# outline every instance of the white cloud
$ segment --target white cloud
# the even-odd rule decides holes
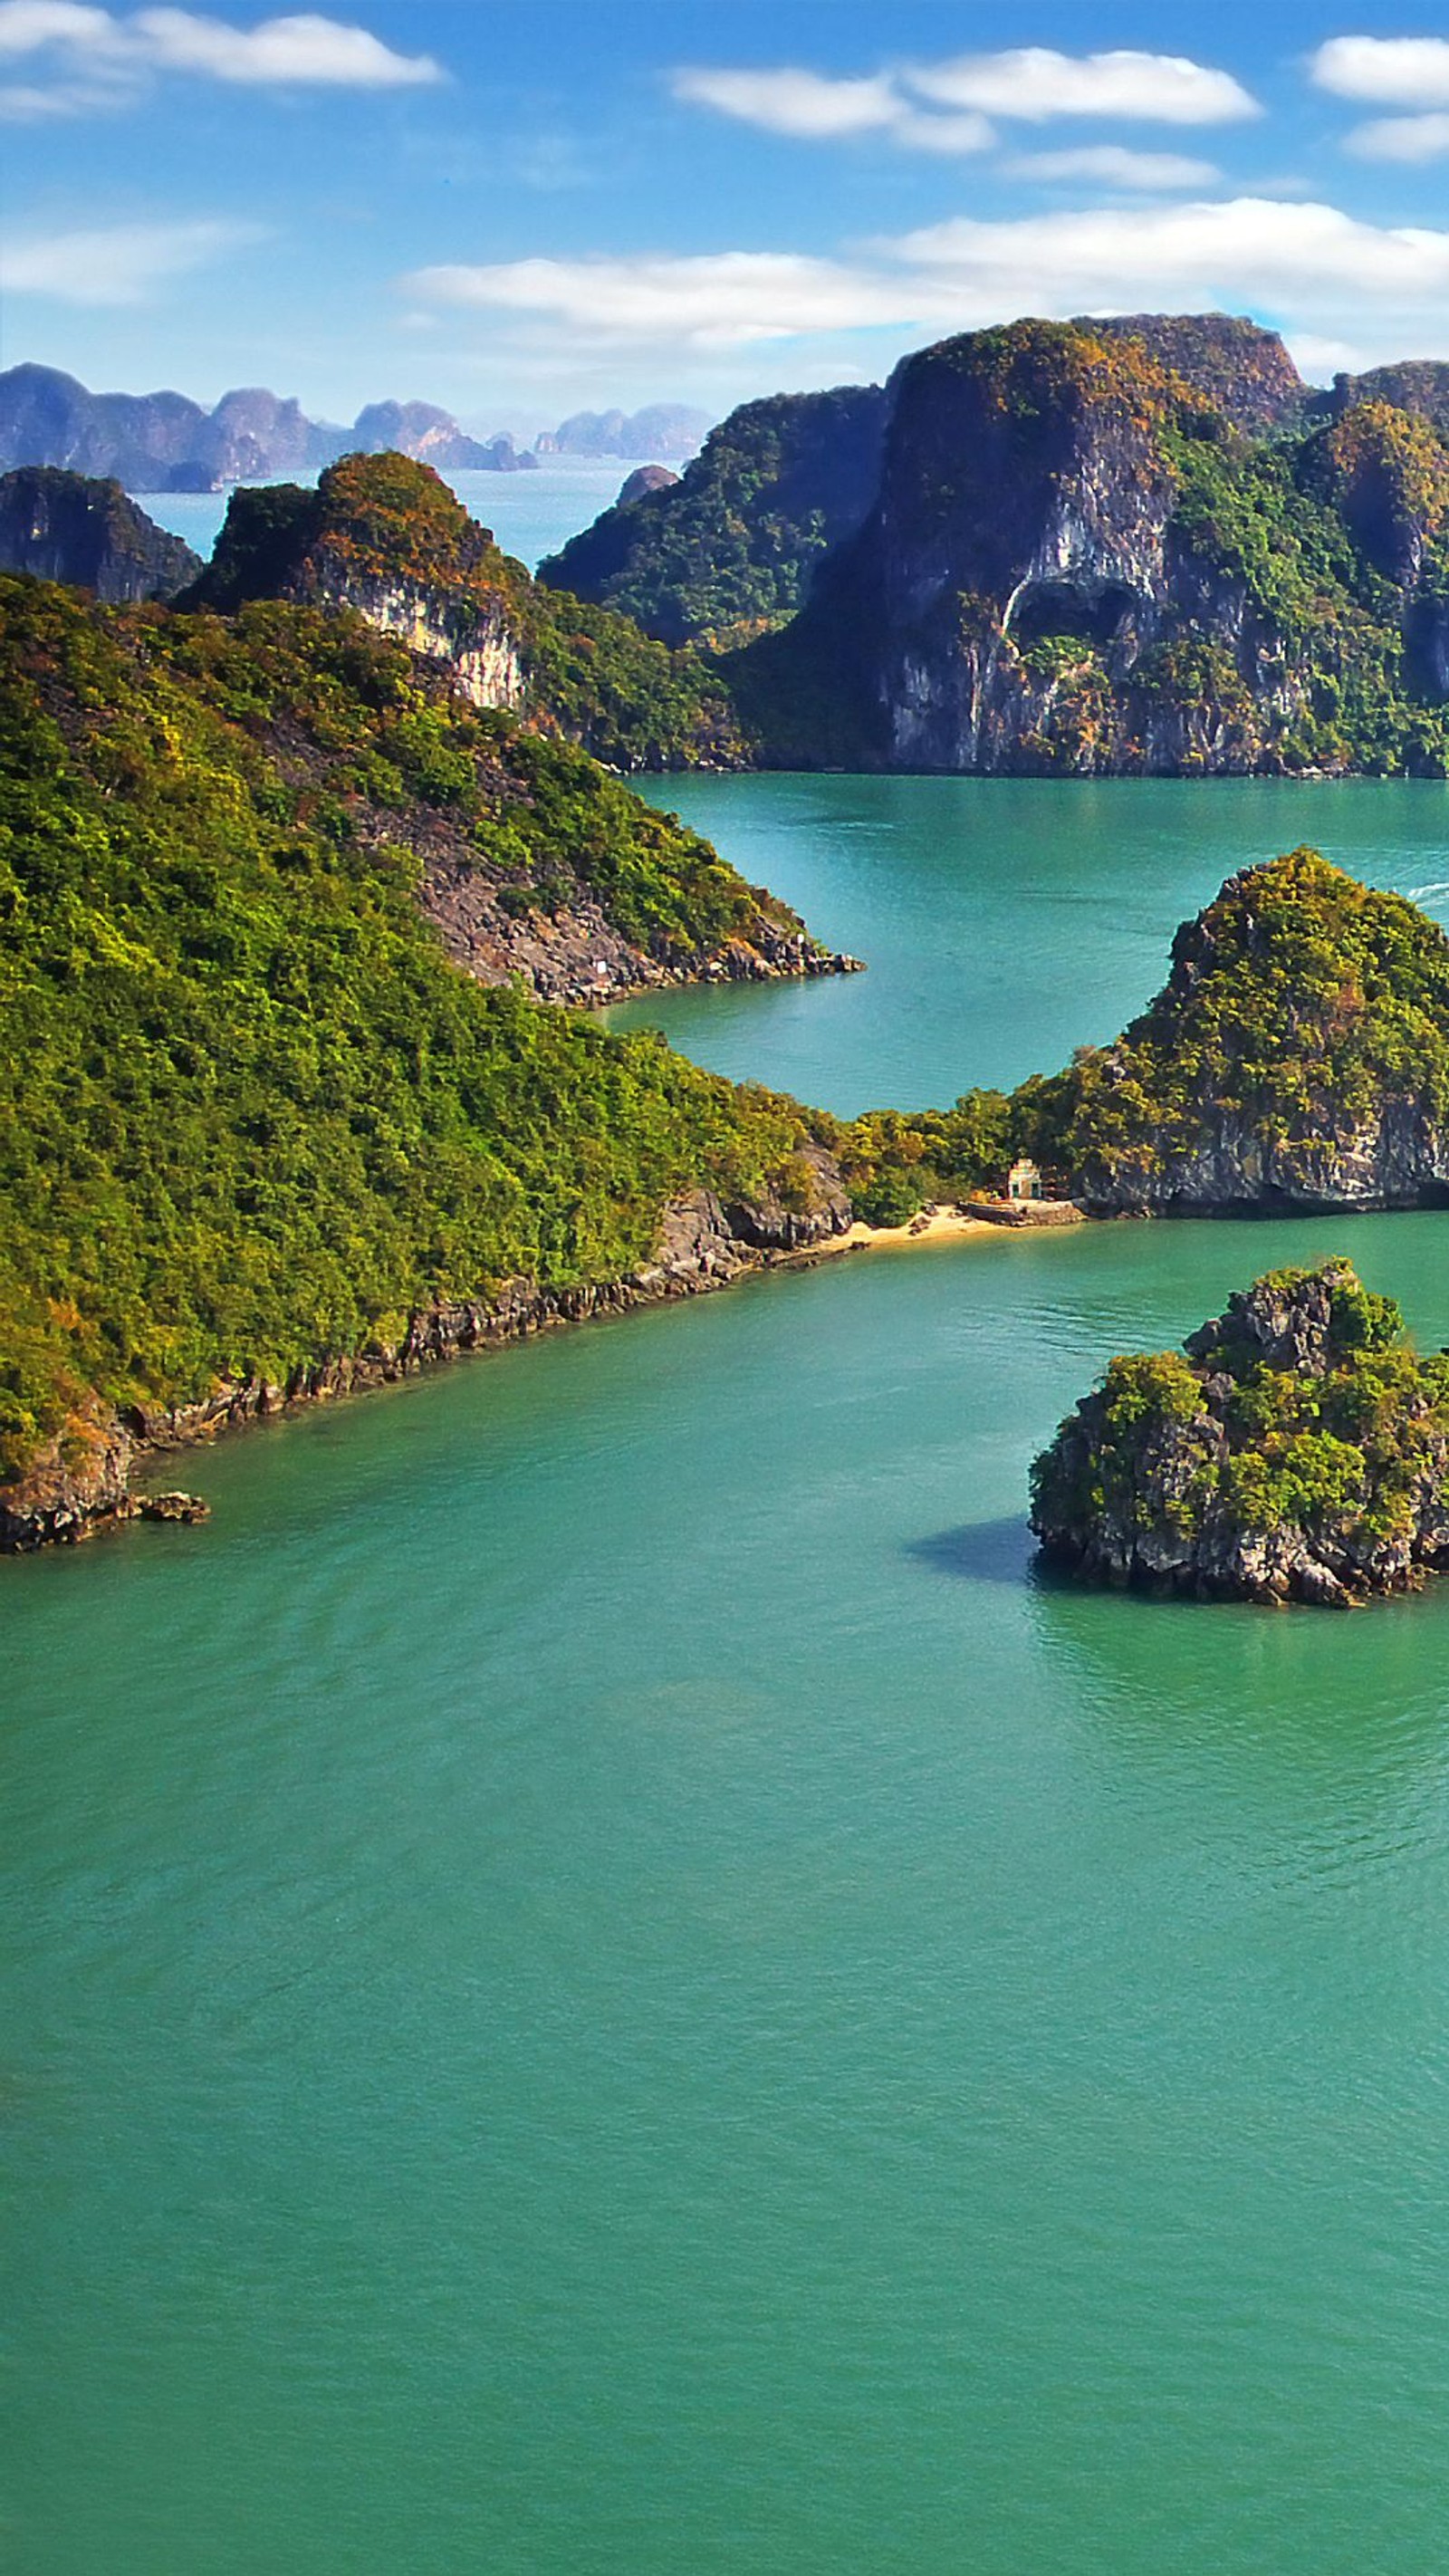
[[[1141,152],[1114,144],[1021,155],[1007,165],[1013,175],[1056,181],[1088,179],[1111,187],[1158,193],[1209,185],[1220,175],[1214,164],[1178,154]]]
[[[836,138],[889,127],[902,112],[902,104],[890,81],[884,77],[831,79],[804,69],[783,68],[761,71],[685,67],[672,75],[671,84],[675,96],[689,103],[705,105],[771,132],[808,139]]]
[[[114,40],[115,22],[105,9],[81,5],[79,0],[4,0],[0,8],[0,59],[11,59],[51,46],[94,48]]]
[[[1310,333],[1285,333],[1286,344],[1306,383],[1323,385],[1339,372],[1360,373],[1378,361],[1359,344]]]
[[[1362,159],[1408,165],[1421,165],[1449,154],[1449,113],[1441,110],[1419,115],[1376,119],[1353,129],[1345,139],[1345,149]]]
[[[1003,223],[960,218],[904,236],[886,246],[893,259],[1027,310],[1044,292],[1058,312],[1086,300],[1101,309],[1154,296],[1165,309],[1205,296],[1216,303],[1248,295],[1273,306],[1295,297],[1429,297],[1449,288],[1449,232],[1373,226],[1322,203],[1243,198],[1152,209],[1104,209],[1086,213],[1036,215]]]
[[[780,135],[819,142],[875,134],[910,149],[941,153],[980,152],[994,140],[990,117],[1039,123],[1055,117],[1114,117],[1184,126],[1217,124],[1260,114],[1258,104],[1230,74],[1180,57],[1125,50],[1075,57],[1044,48],[1026,48],[895,68],[860,77],[830,77],[799,66],[759,70],[686,66],[670,75],[674,96]]]
[[[406,56],[393,51],[367,30],[310,13],[273,18],[245,30],[174,7],[144,9],[130,22],[139,43],[157,67],[208,74],[225,82],[248,85],[299,84],[371,88],[429,85],[442,79],[441,67],[429,56]]]
[[[983,150],[994,139],[988,122],[978,114],[925,115],[902,95],[890,77],[830,78],[805,69],[785,67],[762,71],[685,67],[671,75],[672,93],[686,103],[702,105],[771,133],[810,141],[837,140],[877,133],[909,148],[950,154]]]
[[[1441,38],[1385,38],[1348,35],[1323,43],[1309,60],[1310,75],[1317,86],[1337,96],[1369,104],[1419,111],[1449,107],[1449,41]]]
[[[1119,49],[1075,58],[1047,48],[1027,47],[990,54],[966,55],[935,65],[914,67],[908,76],[912,89],[939,105],[1034,122],[1059,117],[1108,116],[1181,125],[1212,125],[1260,115],[1259,105],[1232,75],[1182,57]]]
[[[705,350],[868,330],[909,338],[977,328],[1028,313],[1063,319],[1082,312],[1228,309],[1275,322],[1299,341],[1340,344],[1385,355],[1449,349],[1449,230],[1374,227],[1329,205],[1261,197],[1044,213],[1013,220],[956,219],[835,258],[737,252],[708,256],[547,260],[433,268],[404,281],[415,303],[508,314],[556,334],[561,326],[591,346]]]
[[[275,17],[246,28],[176,7],[145,8],[125,18],[78,0],[0,0],[0,64],[26,65],[32,76],[0,96],[11,117],[69,113],[125,103],[156,74],[169,72],[209,77],[232,85],[332,87],[373,90],[433,84],[445,76],[429,55],[400,55],[363,28],[313,13]]]
[[[482,266],[455,265],[425,269],[406,280],[407,291],[429,302],[545,316],[588,339],[686,341],[696,348],[719,347],[819,331],[899,322],[903,310],[899,283],[846,263],[800,255],[736,252],[689,257],[541,259]]]
[[[123,306],[143,303],[161,283],[200,267],[225,250],[262,238],[259,228],[222,222],[194,221],[81,230],[6,244],[0,251],[0,292],[45,296],[76,305]]]

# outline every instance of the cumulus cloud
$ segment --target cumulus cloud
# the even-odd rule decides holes
[[[1002,223],[961,217],[899,237],[888,246],[894,259],[964,279],[1045,280],[1055,271],[1069,290],[1109,300],[1121,284],[1175,294],[1217,290],[1235,283],[1274,295],[1324,289],[1363,294],[1436,292],[1449,282],[1449,232],[1373,226],[1326,204],[1241,198],[1162,208],[1148,216],[1135,209],[1040,215]]]
[[[445,76],[431,56],[398,54],[366,29],[313,13],[278,16],[245,28],[174,6],[145,8],[123,17],[80,0],[0,0],[0,66],[23,68],[27,77],[0,91],[0,111],[24,118],[122,104],[158,73],[180,73],[251,87],[301,86],[375,90],[433,84]]]
[[[1352,130],[1345,140],[1345,149],[1363,159],[1415,166],[1449,155],[1449,112],[1440,110],[1418,115],[1372,120]]]
[[[827,78],[806,69],[783,68],[761,71],[685,67],[672,76],[673,93],[684,102],[705,105],[766,130],[802,139],[831,139],[889,127],[900,112],[901,103],[888,78]]]
[[[598,344],[707,349],[862,330],[910,335],[976,328],[1027,313],[1064,318],[1080,312],[1223,309],[1255,312],[1304,340],[1377,348],[1387,355],[1446,346],[1449,230],[1375,227],[1324,203],[1245,198],[1041,213],[1013,220],[954,219],[833,258],[735,252],[709,256],[532,260],[432,268],[405,281],[415,302],[513,314]]]
[[[410,293],[427,303],[510,311],[550,319],[587,339],[688,344],[701,349],[900,321],[903,301],[898,283],[852,264],[801,255],[733,252],[714,255],[564,260],[534,258],[500,264],[439,266],[416,273],[405,282]]]
[[[162,283],[196,269],[226,250],[262,238],[260,228],[206,220],[85,229],[6,243],[0,250],[0,292],[44,296],[74,305],[113,307],[143,303]]]
[[[1310,58],[1309,73],[1316,85],[1334,95],[1366,104],[1420,111],[1449,107],[1449,41],[1442,38],[1387,38],[1353,35],[1328,40]]]
[[[1220,175],[1214,164],[1179,154],[1142,152],[1118,145],[1099,145],[1020,155],[1008,165],[1013,175],[1056,181],[1088,180],[1112,187],[1161,194],[1209,185]]]
[[[1044,48],[1025,48],[894,68],[860,77],[826,76],[805,68],[746,69],[685,67],[670,75],[674,96],[780,135],[819,142],[875,135],[910,149],[947,154],[984,150],[994,139],[991,117],[1039,123],[1056,117],[1113,117],[1183,126],[1216,124],[1261,113],[1256,102],[1231,75],[1181,57],[1126,50],[1075,57]]]
[[[225,82],[247,85],[309,84],[373,89],[434,84],[442,77],[440,66],[429,55],[407,56],[392,50],[367,30],[310,13],[278,17],[244,30],[175,7],[143,9],[130,23],[136,39],[158,67],[208,74]]]
[[[0,8],[0,59],[13,59],[49,46],[62,45],[86,47],[109,41],[116,23],[104,9],[80,5],[78,0],[4,0]]]
[[[830,141],[879,134],[907,147],[948,153],[980,151],[994,140],[989,122],[976,114],[940,116],[920,113],[885,74],[858,78],[830,78],[806,69],[786,67],[761,71],[685,67],[671,76],[673,94],[686,103],[702,105],[771,133],[811,141]]]
[[[1183,57],[1120,49],[1075,57],[1047,48],[1027,47],[992,53],[965,55],[936,65],[915,67],[907,77],[918,94],[944,106],[1034,122],[1060,117],[1112,117],[1189,126],[1221,124],[1261,114],[1260,106],[1232,75]]]

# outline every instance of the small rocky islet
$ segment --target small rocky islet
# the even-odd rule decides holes
[[[1348,1260],[1334,1257],[1313,1267],[1280,1269],[1261,1276],[1175,1351],[1113,1358],[1100,1385],[1082,1399],[1031,1470],[1031,1524],[1045,1559],[1099,1585],[1197,1598],[1341,1607],[1418,1588],[1425,1574],[1449,1571],[1449,1351],[1421,1356],[1409,1344],[1397,1303],[1364,1287]]]

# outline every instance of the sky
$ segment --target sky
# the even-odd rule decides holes
[[[209,403],[234,384],[264,384],[337,421],[386,396],[437,401],[476,429],[531,432],[578,408],[688,400],[716,415],[757,393],[881,379],[903,353],[934,338],[1025,314],[1230,309],[1280,329],[1310,379],[1409,355],[1449,357],[1449,12],[1162,0],[1017,0],[1013,8],[926,0],[629,0],[366,0],[289,15],[243,5],[104,7],[91,0],[0,0],[0,365],[38,359],[109,391],[174,387]]]

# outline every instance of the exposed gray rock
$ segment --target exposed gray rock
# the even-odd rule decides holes
[[[1449,1370],[1442,1359],[1420,1363],[1400,1347],[1403,1321],[1391,1301],[1368,1295],[1345,1260],[1308,1270],[1269,1273],[1186,1341],[1187,1363],[1172,1354],[1112,1361],[1103,1386],[1082,1400],[1032,1470],[1032,1527],[1047,1557],[1091,1582],[1213,1599],[1290,1600],[1341,1608],[1368,1594],[1411,1590],[1426,1572],[1449,1571]]]

